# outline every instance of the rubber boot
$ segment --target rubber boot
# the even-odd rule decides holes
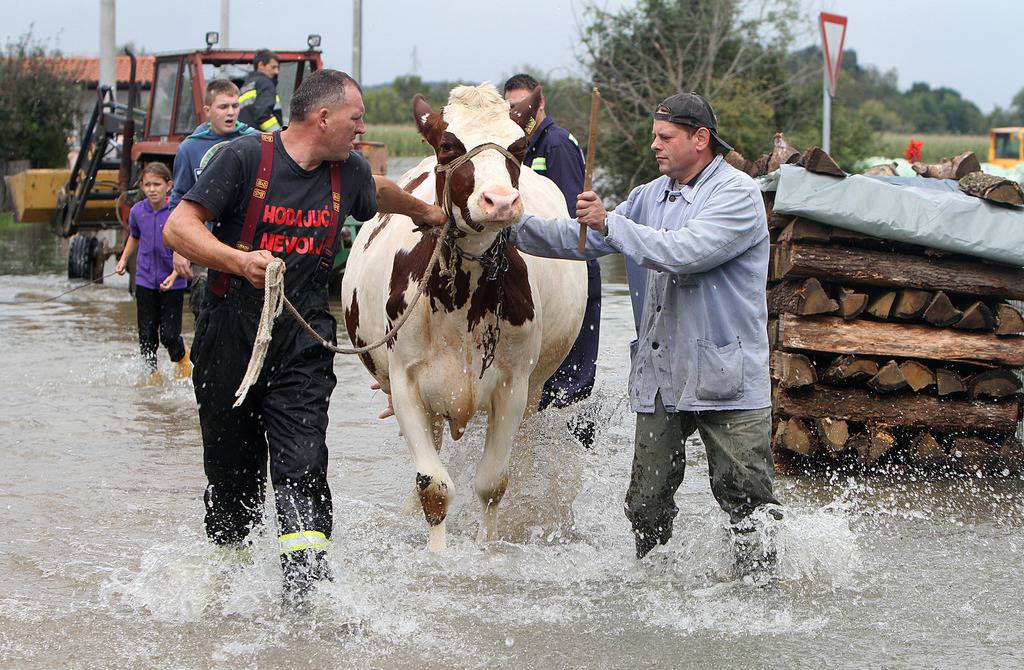
[[[164,378],[160,370],[153,370],[147,379],[146,384],[150,386],[160,386],[164,384]]]
[[[283,596],[286,603],[291,604],[302,604],[310,594],[318,581],[333,581],[333,573],[325,551],[308,549],[288,553],[281,556],[281,562],[283,573],[284,587]]]
[[[777,530],[773,522],[782,521],[782,514],[780,510],[772,509],[767,511],[768,524],[754,522],[750,517],[731,527],[732,545],[737,574],[741,578],[749,578],[758,586],[770,586],[779,582],[776,537]]]
[[[223,545],[215,545],[213,554],[216,560],[223,566],[234,569],[240,569],[252,565],[254,560],[253,557],[251,544],[247,542],[242,542]]]
[[[174,373],[175,379],[185,379],[191,376],[193,367],[191,362],[189,349],[186,347],[183,357],[175,363],[175,368]]]

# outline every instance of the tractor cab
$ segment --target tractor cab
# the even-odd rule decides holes
[[[989,133],[990,141],[988,156],[988,162],[1004,167],[1012,168],[1024,162],[1024,127],[1002,127],[991,129]]]
[[[116,102],[108,87],[100,87],[92,116],[83,132],[80,150],[62,189],[54,189],[53,222],[57,234],[70,238],[68,272],[70,278],[101,279],[104,261],[123,247],[130,207],[142,197],[137,185],[142,166],[153,161],[165,162],[171,169],[180,143],[208,118],[203,110],[207,82],[224,77],[241,86],[252,71],[255,50],[212,49],[217,34],[207,34],[208,49],[162,53],[155,56],[154,76],[147,104],[138,100],[134,55],[126,51],[132,63],[130,92],[127,105]],[[318,35],[310,35],[306,51],[275,51],[280,65],[276,88],[283,112],[283,125],[288,126],[291,97],[306,76],[322,67]],[[365,154],[375,175],[387,173],[387,148],[378,142],[356,142],[356,148]],[[358,225],[350,219],[341,232],[343,252],[336,255],[337,270],[341,272]]]
[[[139,139],[131,149],[131,158],[137,166],[156,159],[171,163],[181,141],[208,119],[202,110],[206,83],[214,79],[226,78],[241,86],[252,71],[252,61],[256,51],[222,50],[209,49],[204,51],[183,51],[156,55],[154,80],[151,90],[148,113]],[[277,86],[282,108],[284,125],[288,124],[291,97],[306,75],[322,67],[320,52],[310,51],[277,51],[280,65]]]

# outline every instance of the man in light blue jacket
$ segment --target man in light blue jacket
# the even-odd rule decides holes
[[[684,478],[686,438],[698,430],[707,450],[712,491],[739,539],[758,529],[757,519],[781,519],[773,489],[773,467],[770,446],[771,418],[766,293],[769,240],[764,203],[754,180],[728,165],[720,156],[732,148],[718,136],[715,115],[709,103],[697,94],[677,94],[660,103],[654,114],[652,149],[663,176],[636,189],[611,213],[593,191],[580,194],[577,204],[578,219],[544,220],[528,215],[513,229],[513,243],[530,254],[553,257],[587,259],[613,253],[625,255],[638,338],[630,344],[629,398],[637,417],[632,475],[624,510],[633,527],[638,559],[670,538],[677,509],[673,497]],[[760,562],[740,556],[750,568],[766,567],[775,557],[767,547]],[[579,222],[588,226],[586,251],[577,251]]]

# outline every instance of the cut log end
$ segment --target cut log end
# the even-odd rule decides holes
[[[936,371],[936,376],[937,394],[941,397],[952,395],[965,393],[967,389],[960,375],[949,369],[941,368]]]
[[[995,329],[996,324],[995,317],[990,309],[982,301],[976,301],[965,310],[960,320],[953,324],[954,328],[966,330],[972,330],[991,331]]]
[[[889,361],[880,369],[878,373],[867,382],[870,387],[877,392],[882,393],[886,393],[896,391],[906,387],[908,383],[899,366],[895,361]]]
[[[944,291],[937,291],[923,313],[924,320],[936,326],[949,326],[959,321],[963,318],[963,312],[956,308]]]
[[[960,190],[969,195],[1000,204],[1019,206],[1024,205],[1024,194],[1019,183],[982,172],[976,171],[963,176],[959,181]]]
[[[800,290],[800,299],[798,305],[798,314],[805,316],[824,314],[833,314],[839,310],[839,304],[828,296],[821,284],[816,278],[808,278]]]
[[[885,291],[875,296],[870,302],[866,310],[868,314],[882,320],[888,320],[898,293],[894,291]]]
[[[995,335],[1007,335],[1020,334],[1024,333],[1024,318],[1019,310],[1009,304],[1001,303],[996,306],[996,317],[997,325],[995,331]]]
[[[900,371],[903,375],[911,389],[916,392],[935,384],[935,376],[931,369],[921,363],[912,360],[908,360],[900,364]]]
[[[840,177],[845,177],[846,173],[841,169],[828,153],[819,147],[811,147],[804,152],[800,160],[800,164],[807,170],[814,173],[830,175]]]
[[[997,464],[998,452],[982,438],[962,436],[954,438],[949,454],[958,469],[969,475],[984,474],[990,471]]]
[[[818,436],[827,453],[834,457],[842,453],[846,448],[849,437],[849,427],[847,421],[828,418],[817,418],[814,422],[815,428]]]
[[[836,358],[824,372],[822,377],[825,382],[836,384],[867,380],[878,374],[879,366],[875,361],[868,359],[859,359],[852,356],[841,356]]]
[[[785,388],[796,388],[812,384],[817,382],[817,375],[814,367],[810,360],[805,355],[778,351],[774,351],[771,357],[771,368],[772,376]]]
[[[940,464],[946,462],[948,459],[947,455],[935,437],[929,431],[923,431],[912,439],[910,447],[910,453],[913,460],[922,464]]]
[[[980,171],[981,167],[980,163],[974,152],[968,151],[952,158],[944,158],[937,164],[930,164],[916,163],[911,166],[914,172],[923,177],[941,179],[954,179],[958,180],[973,172]]]
[[[820,223],[799,217],[795,217],[792,221],[788,223],[779,236],[778,241],[783,242],[792,242],[796,241],[822,243],[826,243],[830,241],[831,237],[830,227]]]
[[[857,452],[859,461],[864,465],[873,465],[896,444],[895,436],[882,429],[870,428],[866,435],[858,436],[850,441],[852,446]]]
[[[849,320],[854,319],[861,315],[868,306],[869,298],[867,294],[863,293],[859,293],[849,289],[841,289],[839,302],[840,312],[844,319]]]
[[[1015,395],[1021,390],[1021,382],[1015,373],[1009,370],[996,368],[982,372],[972,377],[967,384],[968,396],[973,400],[981,397],[998,398],[1003,398]]]
[[[927,291],[912,289],[905,289],[899,291],[891,312],[891,317],[902,320],[913,320],[921,317],[929,305],[932,299],[932,294]]]
[[[792,452],[807,456],[813,456],[817,446],[813,435],[804,422],[797,418],[791,418],[779,422],[776,432],[775,439],[776,445]]]

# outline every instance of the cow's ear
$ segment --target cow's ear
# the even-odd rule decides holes
[[[535,121],[535,117],[541,103],[542,97],[542,87],[538,85],[531,93],[530,95],[514,105],[510,106],[510,118],[514,121],[529,134]]]
[[[421,94],[416,94],[413,99],[412,104],[413,116],[421,135],[436,151],[440,143],[441,138],[448,124],[442,119],[441,115],[434,112],[429,104]]]

